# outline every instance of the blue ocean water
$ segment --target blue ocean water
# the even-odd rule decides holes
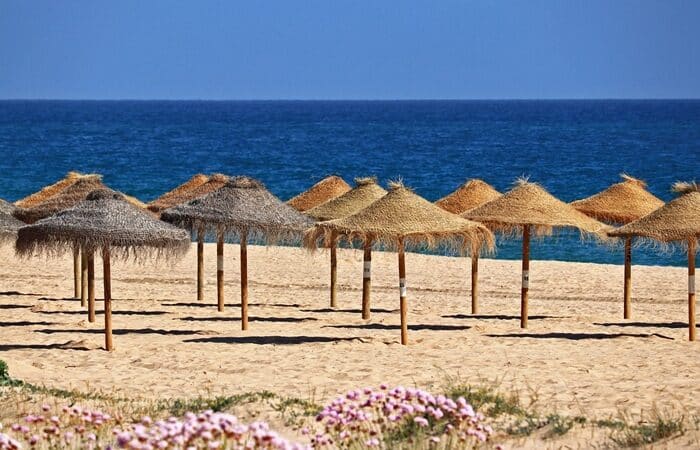
[[[482,178],[501,190],[507,190],[517,176],[528,175],[562,200],[569,201],[596,193],[619,180],[618,173],[625,172],[648,181],[651,191],[666,201],[674,197],[668,188],[674,181],[700,179],[700,101],[603,101],[126,101],[0,101],[0,197],[13,202],[64,176],[70,170],[102,173],[107,184],[147,202],[199,172],[220,172],[232,175],[244,174],[259,178],[279,197],[286,200],[328,174],[339,174],[349,181],[358,176],[377,175],[382,183],[399,177],[419,194],[432,201],[446,195],[468,178]],[[622,263],[622,251],[580,242],[577,235],[565,234],[533,243],[532,259]],[[660,255],[649,249],[639,249],[632,257],[636,264],[685,265],[685,257],[681,252]],[[520,242],[502,242],[496,257],[519,259]]]

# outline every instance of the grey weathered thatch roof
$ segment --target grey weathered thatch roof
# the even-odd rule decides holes
[[[17,235],[17,230],[26,224],[18,220],[11,215],[4,211],[0,211],[0,243],[11,241],[15,239]]]
[[[60,211],[71,208],[87,198],[88,194],[96,190],[108,189],[101,180],[101,176],[97,175],[88,175],[86,176],[80,176],[72,181],[70,185],[64,188],[59,192],[54,194],[45,201],[28,208],[20,208],[15,211],[14,216],[26,223],[33,223],[39,220],[50,216]],[[124,199],[129,203],[137,207],[145,209],[145,204],[132,197],[122,194]]]
[[[12,215],[18,208],[14,205],[4,200],[0,199],[0,213]]]
[[[210,232],[219,231],[238,234],[246,233],[255,237],[265,238],[269,242],[298,235],[313,223],[313,221],[281,201],[266,189],[262,183],[249,177],[241,176],[233,178],[221,188],[207,195],[162,212],[161,219],[192,231],[204,229]]]
[[[22,227],[19,231],[16,243],[16,251],[19,255],[26,256],[42,253],[50,255],[59,255],[73,250],[76,246],[89,252],[108,246],[112,255],[118,258],[138,258],[151,256],[176,257],[182,256],[189,250],[190,242],[189,233],[155,219],[147,212],[128,203],[123,195],[108,189],[100,189],[90,193],[85,200],[70,208],[38,221],[34,224]]]

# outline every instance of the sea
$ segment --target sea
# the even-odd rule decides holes
[[[351,182],[355,177],[377,176],[381,183],[399,179],[431,202],[451,192],[467,179],[479,177],[504,192],[522,175],[541,184],[555,196],[567,202],[594,194],[620,180],[619,174],[624,172],[647,181],[650,190],[665,201],[675,197],[669,188],[674,181],[700,179],[700,100],[414,101],[36,101],[0,101],[0,198],[13,202],[63,177],[70,170],[102,174],[107,185],[148,202],[200,172],[255,176],[284,201],[333,173]],[[622,264],[622,248],[581,240],[576,232],[564,232],[532,242],[531,259],[539,259]],[[640,247],[633,252],[634,264],[685,266],[687,258],[681,250]],[[520,259],[521,245],[518,240],[499,240],[495,258]]]

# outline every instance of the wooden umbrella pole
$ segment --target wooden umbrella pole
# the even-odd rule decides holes
[[[240,244],[241,284],[241,322],[242,330],[248,330],[248,284],[247,261],[247,230],[241,234]]]
[[[689,325],[689,340],[694,342],[696,334],[696,329],[695,310],[696,306],[695,293],[695,265],[696,239],[691,237],[688,244],[688,303]]]
[[[224,234],[220,229],[217,236],[217,297],[218,311],[221,312],[224,310]]]
[[[403,240],[399,240],[398,247],[399,282],[400,294],[400,309],[401,331],[401,345],[408,345],[407,311],[406,285],[405,264],[405,256]]]
[[[80,279],[81,275],[80,260],[80,251],[78,247],[73,248],[73,261],[74,283],[74,298],[79,299],[81,294],[80,289]]]
[[[478,250],[475,250],[471,256],[471,314],[478,314],[478,265],[479,257]]]
[[[530,240],[530,225],[523,225],[523,238],[522,261],[522,277],[521,300],[521,328],[527,328],[528,318],[528,302],[529,280],[529,262]]]
[[[632,237],[625,238],[624,283],[624,319],[629,319],[631,316],[631,245]]]
[[[330,307],[333,308],[337,307],[337,245],[335,233],[331,236],[330,251]]]
[[[362,302],[362,319],[369,320],[371,315],[370,308],[371,277],[371,260],[372,254],[371,243],[365,243],[364,247],[363,264],[363,279]]]
[[[103,247],[104,293],[104,306],[105,328],[105,347],[107,351],[113,351],[112,328],[111,305],[111,279],[110,256],[110,252],[108,247]]]
[[[85,307],[87,303],[88,266],[87,259],[87,255],[83,248],[81,251],[81,291],[80,295],[81,301],[81,306]]]
[[[87,257],[88,300],[88,321],[92,323],[95,322],[95,292],[94,269],[94,252],[91,251]]]
[[[197,300],[201,302],[204,298],[204,256],[204,230],[200,228],[197,232]]]

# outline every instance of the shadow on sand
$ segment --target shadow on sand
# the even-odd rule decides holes
[[[149,316],[169,314],[167,311],[144,311],[122,310],[113,310],[112,313],[114,315],[140,315]],[[84,310],[75,310],[67,311],[63,310],[43,311],[36,311],[37,313],[46,314],[59,314],[86,315],[86,317],[88,313],[86,306]],[[105,311],[102,309],[96,309],[95,313],[98,315],[102,315]]]
[[[57,324],[53,322],[41,321],[0,321],[0,327],[23,326],[29,326],[38,325],[49,326]]]
[[[631,327],[654,328],[670,328],[677,329],[688,328],[689,324],[682,322],[621,322],[619,323],[594,323],[594,325],[609,327]]]
[[[265,317],[249,316],[248,320],[252,322],[278,322],[289,323],[309,321],[316,321],[319,319],[308,317],[310,318],[281,317]],[[184,317],[179,320],[187,321],[200,322],[214,321],[221,322],[239,322],[242,320],[238,317]]]
[[[407,329],[417,331],[423,330],[440,331],[468,330],[472,327],[465,325],[432,324],[409,324]],[[356,329],[379,330],[400,330],[400,325],[393,325],[377,323],[367,323],[369,324],[349,325],[327,325],[322,328],[339,328]]]
[[[170,335],[177,336],[198,335],[209,334],[209,332],[198,330],[171,330],[147,328],[143,328],[141,329],[113,329],[112,334],[117,335],[146,334]],[[33,331],[36,332],[46,334],[73,333],[98,334],[104,334],[104,329],[39,329]]]
[[[510,315],[501,315],[497,314],[493,315],[482,315],[476,314],[472,315],[468,314],[456,314],[452,315],[442,315],[441,318],[464,319],[493,320],[519,320],[522,318],[520,316]],[[529,320],[553,319],[558,318],[566,318],[562,316],[534,315],[532,316],[528,316]]]
[[[670,340],[674,340],[674,338],[656,333],[649,334],[645,333],[574,333],[552,332],[539,334],[533,333],[519,333],[497,334],[487,334],[488,337],[504,338],[523,338],[546,339],[586,340],[597,340],[614,339],[624,337],[633,337],[642,338],[657,337]]]
[[[24,293],[17,291],[0,291],[0,296],[39,296],[43,294],[26,293]]]
[[[54,343],[52,344],[0,344],[0,352],[4,351],[17,350],[37,349],[40,350],[56,349],[63,350],[88,351],[92,349],[85,347],[77,347],[73,348],[67,347],[65,343]]]
[[[204,302],[187,302],[161,303],[162,306],[187,307],[217,308],[217,303]],[[298,304],[267,303],[248,303],[248,307],[259,307],[263,306],[276,307],[280,307],[299,308],[302,306]],[[240,308],[242,304],[238,303],[226,303],[225,306],[227,308]]]
[[[359,314],[363,313],[361,309],[351,309],[329,308],[321,308],[319,309],[301,309],[300,312],[321,313],[330,313],[337,312],[346,313]],[[398,313],[400,310],[396,309],[372,308],[370,311],[372,313]]]
[[[208,343],[231,344],[245,344],[268,345],[295,345],[307,343],[323,343],[362,340],[361,338],[355,337],[346,338],[342,337],[317,336],[242,336],[238,337],[214,337],[190,339],[182,341],[189,343]]]
[[[0,309],[27,309],[32,308],[32,305],[9,304],[0,304]]]

